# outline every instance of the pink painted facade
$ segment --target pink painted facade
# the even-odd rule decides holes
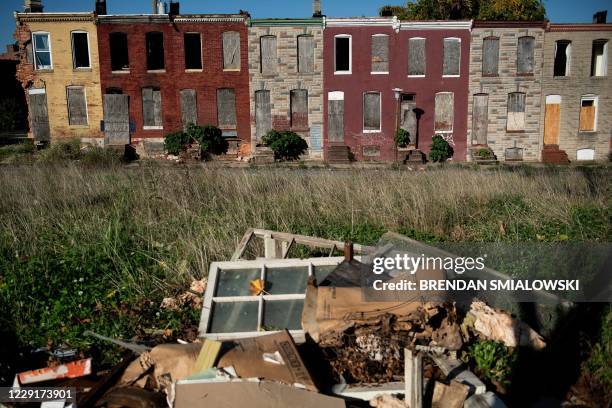
[[[402,94],[412,94],[417,108],[423,111],[418,124],[418,148],[427,154],[434,133],[435,103],[437,93],[452,92],[454,99],[452,131],[443,134],[453,146],[455,152],[452,161],[466,161],[468,95],[469,83],[470,21],[429,22],[401,22],[393,18],[361,18],[356,19],[328,19],[324,37],[324,145],[327,150],[332,145],[347,145],[356,160],[371,160],[388,161],[395,160],[397,154],[394,139],[398,119],[399,103],[396,99],[394,89],[401,89]],[[329,141],[329,92],[344,92],[344,142]],[[364,92],[380,92],[381,108],[380,131],[364,131],[363,108]],[[426,70],[422,77],[408,76],[408,58],[409,38],[425,38]],[[388,73],[372,73],[372,35],[388,35]],[[459,75],[443,77],[443,66],[444,42],[445,38],[456,38],[460,40]],[[351,73],[335,73],[335,40],[336,36],[350,36],[351,46]]]

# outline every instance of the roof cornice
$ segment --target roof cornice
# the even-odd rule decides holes
[[[581,31],[590,32],[596,32],[598,31],[603,32],[612,31],[612,24],[594,24],[590,23],[578,24],[574,23],[560,24],[554,24],[550,23],[548,27],[548,31],[553,32],[577,32]]]
[[[21,22],[58,22],[87,21],[94,22],[96,17],[94,13],[90,12],[58,13],[46,13],[16,13],[14,14],[16,21]]]
[[[123,23],[127,24],[136,23],[169,23],[171,18],[166,14],[127,14],[125,15],[100,15],[96,18],[100,24],[118,24]]]
[[[191,15],[178,15],[173,17],[172,21],[179,23],[192,23],[197,22],[212,23],[229,22],[242,23],[247,21],[248,16],[243,14],[208,14],[210,15],[202,14],[195,14]]]
[[[255,27],[272,27],[274,26],[291,27],[316,26],[323,27],[325,22],[323,18],[310,18],[298,19],[300,18],[293,19],[289,18],[285,19],[277,19],[273,18],[267,19],[251,19],[248,25]]]
[[[392,27],[397,20],[396,18],[378,17],[371,17],[349,18],[329,18],[329,17],[325,19],[327,27],[341,27],[364,26],[385,26]]]
[[[420,21],[411,21],[405,20],[400,22],[400,30],[442,30],[457,29],[470,30],[472,26],[473,22],[470,20],[461,21],[453,20]]]
[[[473,24],[473,28],[540,28],[545,29],[549,23],[546,21],[491,21],[475,20]]]

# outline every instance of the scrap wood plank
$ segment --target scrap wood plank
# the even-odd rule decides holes
[[[462,384],[467,385],[474,394],[481,394],[486,392],[486,385],[472,372],[465,368],[464,363],[458,359],[451,359],[433,354],[430,354],[430,356],[438,367],[440,368],[447,377],[447,379],[454,380]]]
[[[231,258],[231,261],[235,261],[239,260],[242,256],[254,233],[254,229],[253,228],[249,228],[244,235],[238,245],[234,253]]]
[[[222,343],[220,342],[208,339],[205,339],[203,343],[202,347],[197,359],[194,370],[194,374],[196,374],[213,367],[215,363],[217,357],[220,351]]]

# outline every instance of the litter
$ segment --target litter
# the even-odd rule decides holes
[[[64,364],[54,367],[49,367],[18,373],[15,378],[16,386],[30,384],[38,383],[46,381],[63,379],[68,378],[76,378],[85,376],[91,374],[91,358],[89,358]]]
[[[467,386],[455,381],[451,381],[449,386],[440,382],[436,382],[434,388],[431,407],[434,408],[462,408],[469,392],[469,388]]]

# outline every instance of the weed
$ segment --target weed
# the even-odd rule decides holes
[[[476,368],[476,372],[485,379],[489,381],[494,381],[504,385],[509,384],[511,372],[517,359],[517,352],[506,347],[504,344],[492,341],[478,341],[469,347],[468,355],[474,363]]]

